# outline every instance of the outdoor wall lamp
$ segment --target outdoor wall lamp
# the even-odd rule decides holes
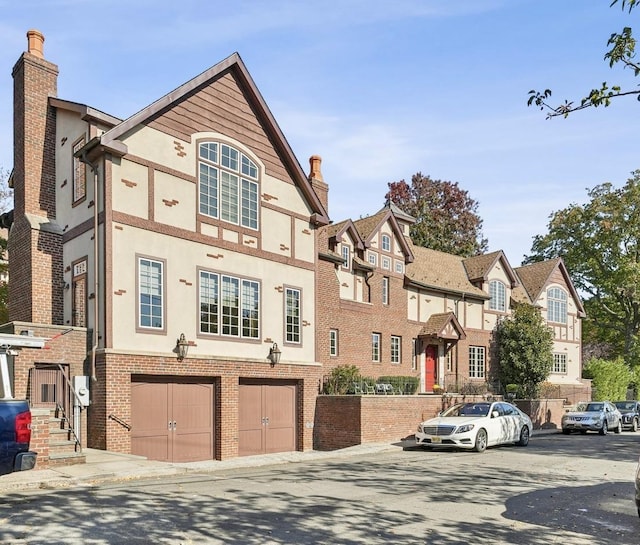
[[[176,346],[175,350],[177,354],[178,361],[182,361],[187,355],[189,346],[189,342],[187,341],[184,333],[181,333],[179,337],[176,342]]]
[[[271,364],[272,367],[279,363],[281,355],[281,351],[278,347],[277,343],[274,343],[270,349],[269,352],[268,359],[270,360]]]

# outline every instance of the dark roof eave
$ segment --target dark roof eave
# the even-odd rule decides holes
[[[323,252],[319,252],[317,257],[321,260],[331,262],[335,264],[341,264],[343,263],[343,259],[342,257],[335,254],[332,254]]]
[[[405,287],[413,287],[430,290],[452,295],[462,296],[473,299],[484,300],[490,300],[490,296],[488,295],[473,293],[460,290],[456,290],[428,284],[411,279],[405,276]]]

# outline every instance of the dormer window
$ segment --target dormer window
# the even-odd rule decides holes
[[[259,172],[257,165],[246,155],[228,144],[217,142],[202,142],[199,146],[199,213],[218,219],[252,229],[258,229],[258,194]]]
[[[350,248],[347,244],[342,244],[341,249],[343,261],[343,267],[345,268],[349,268],[350,266]]]
[[[506,312],[506,289],[505,284],[498,280],[491,280],[489,286],[489,294],[491,298],[489,305],[490,310],[494,310],[502,312]]]
[[[391,238],[388,234],[383,234],[381,238],[381,246],[382,250],[386,252],[390,252],[391,250]]]

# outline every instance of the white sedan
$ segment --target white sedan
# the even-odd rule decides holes
[[[505,402],[472,402],[454,405],[435,418],[422,422],[419,426],[415,436],[417,445],[429,447],[455,447],[483,452],[487,447],[507,443],[514,443],[519,446],[527,446],[533,426],[530,417],[512,404]]]

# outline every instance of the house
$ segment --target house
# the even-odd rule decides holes
[[[64,406],[67,415],[75,411],[82,445],[169,461],[189,461],[312,448],[314,408],[322,373],[315,346],[316,231],[328,223],[325,184],[306,176],[238,54],[232,55],[125,120],[57,96],[58,67],[44,56],[44,35],[34,30],[28,32],[28,47],[13,69],[15,122],[14,213],[9,238],[10,272],[10,321],[4,332],[41,335],[50,339],[48,352],[30,355],[26,349],[15,360],[17,393],[28,396],[35,406]],[[72,386],[89,386],[90,404],[78,418]]]
[[[32,406],[52,411],[70,430],[75,445],[141,455],[157,460],[181,462],[314,448],[317,400],[324,379],[336,365],[357,365],[364,376],[410,376],[419,378],[419,393],[433,393],[438,385],[450,392],[482,393],[493,386],[491,337],[498,321],[511,313],[511,301],[523,300],[538,305],[555,334],[555,363],[551,380],[568,389],[581,388],[580,319],[585,313],[561,260],[513,269],[501,251],[466,259],[413,245],[408,232],[414,220],[391,202],[371,216],[331,224],[328,214],[328,186],[322,177],[320,156],[310,157],[309,174],[305,174],[238,54],[233,54],[125,120],[57,95],[58,67],[44,56],[44,35],[34,30],[27,32],[28,47],[14,66],[14,210],[3,219],[9,230],[9,321],[0,332],[48,338],[45,350],[22,349],[13,362],[15,394],[28,398]],[[419,418],[407,411],[411,430]]]
[[[369,217],[324,226],[319,229],[319,274],[317,341],[326,376],[332,368],[342,365],[356,365],[364,377],[393,376],[413,376],[419,379],[419,393],[431,393],[437,388],[450,392],[472,393],[501,392],[496,380],[492,342],[495,329],[499,321],[511,314],[514,301],[537,305],[554,333],[554,366],[548,381],[556,386],[555,394],[560,397],[580,397],[586,391],[581,376],[581,320],[586,314],[561,258],[513,269],[502,251],[466,258],[412,245],[408,230],[414,220],[392,203],[387,203],[381,210]]]

